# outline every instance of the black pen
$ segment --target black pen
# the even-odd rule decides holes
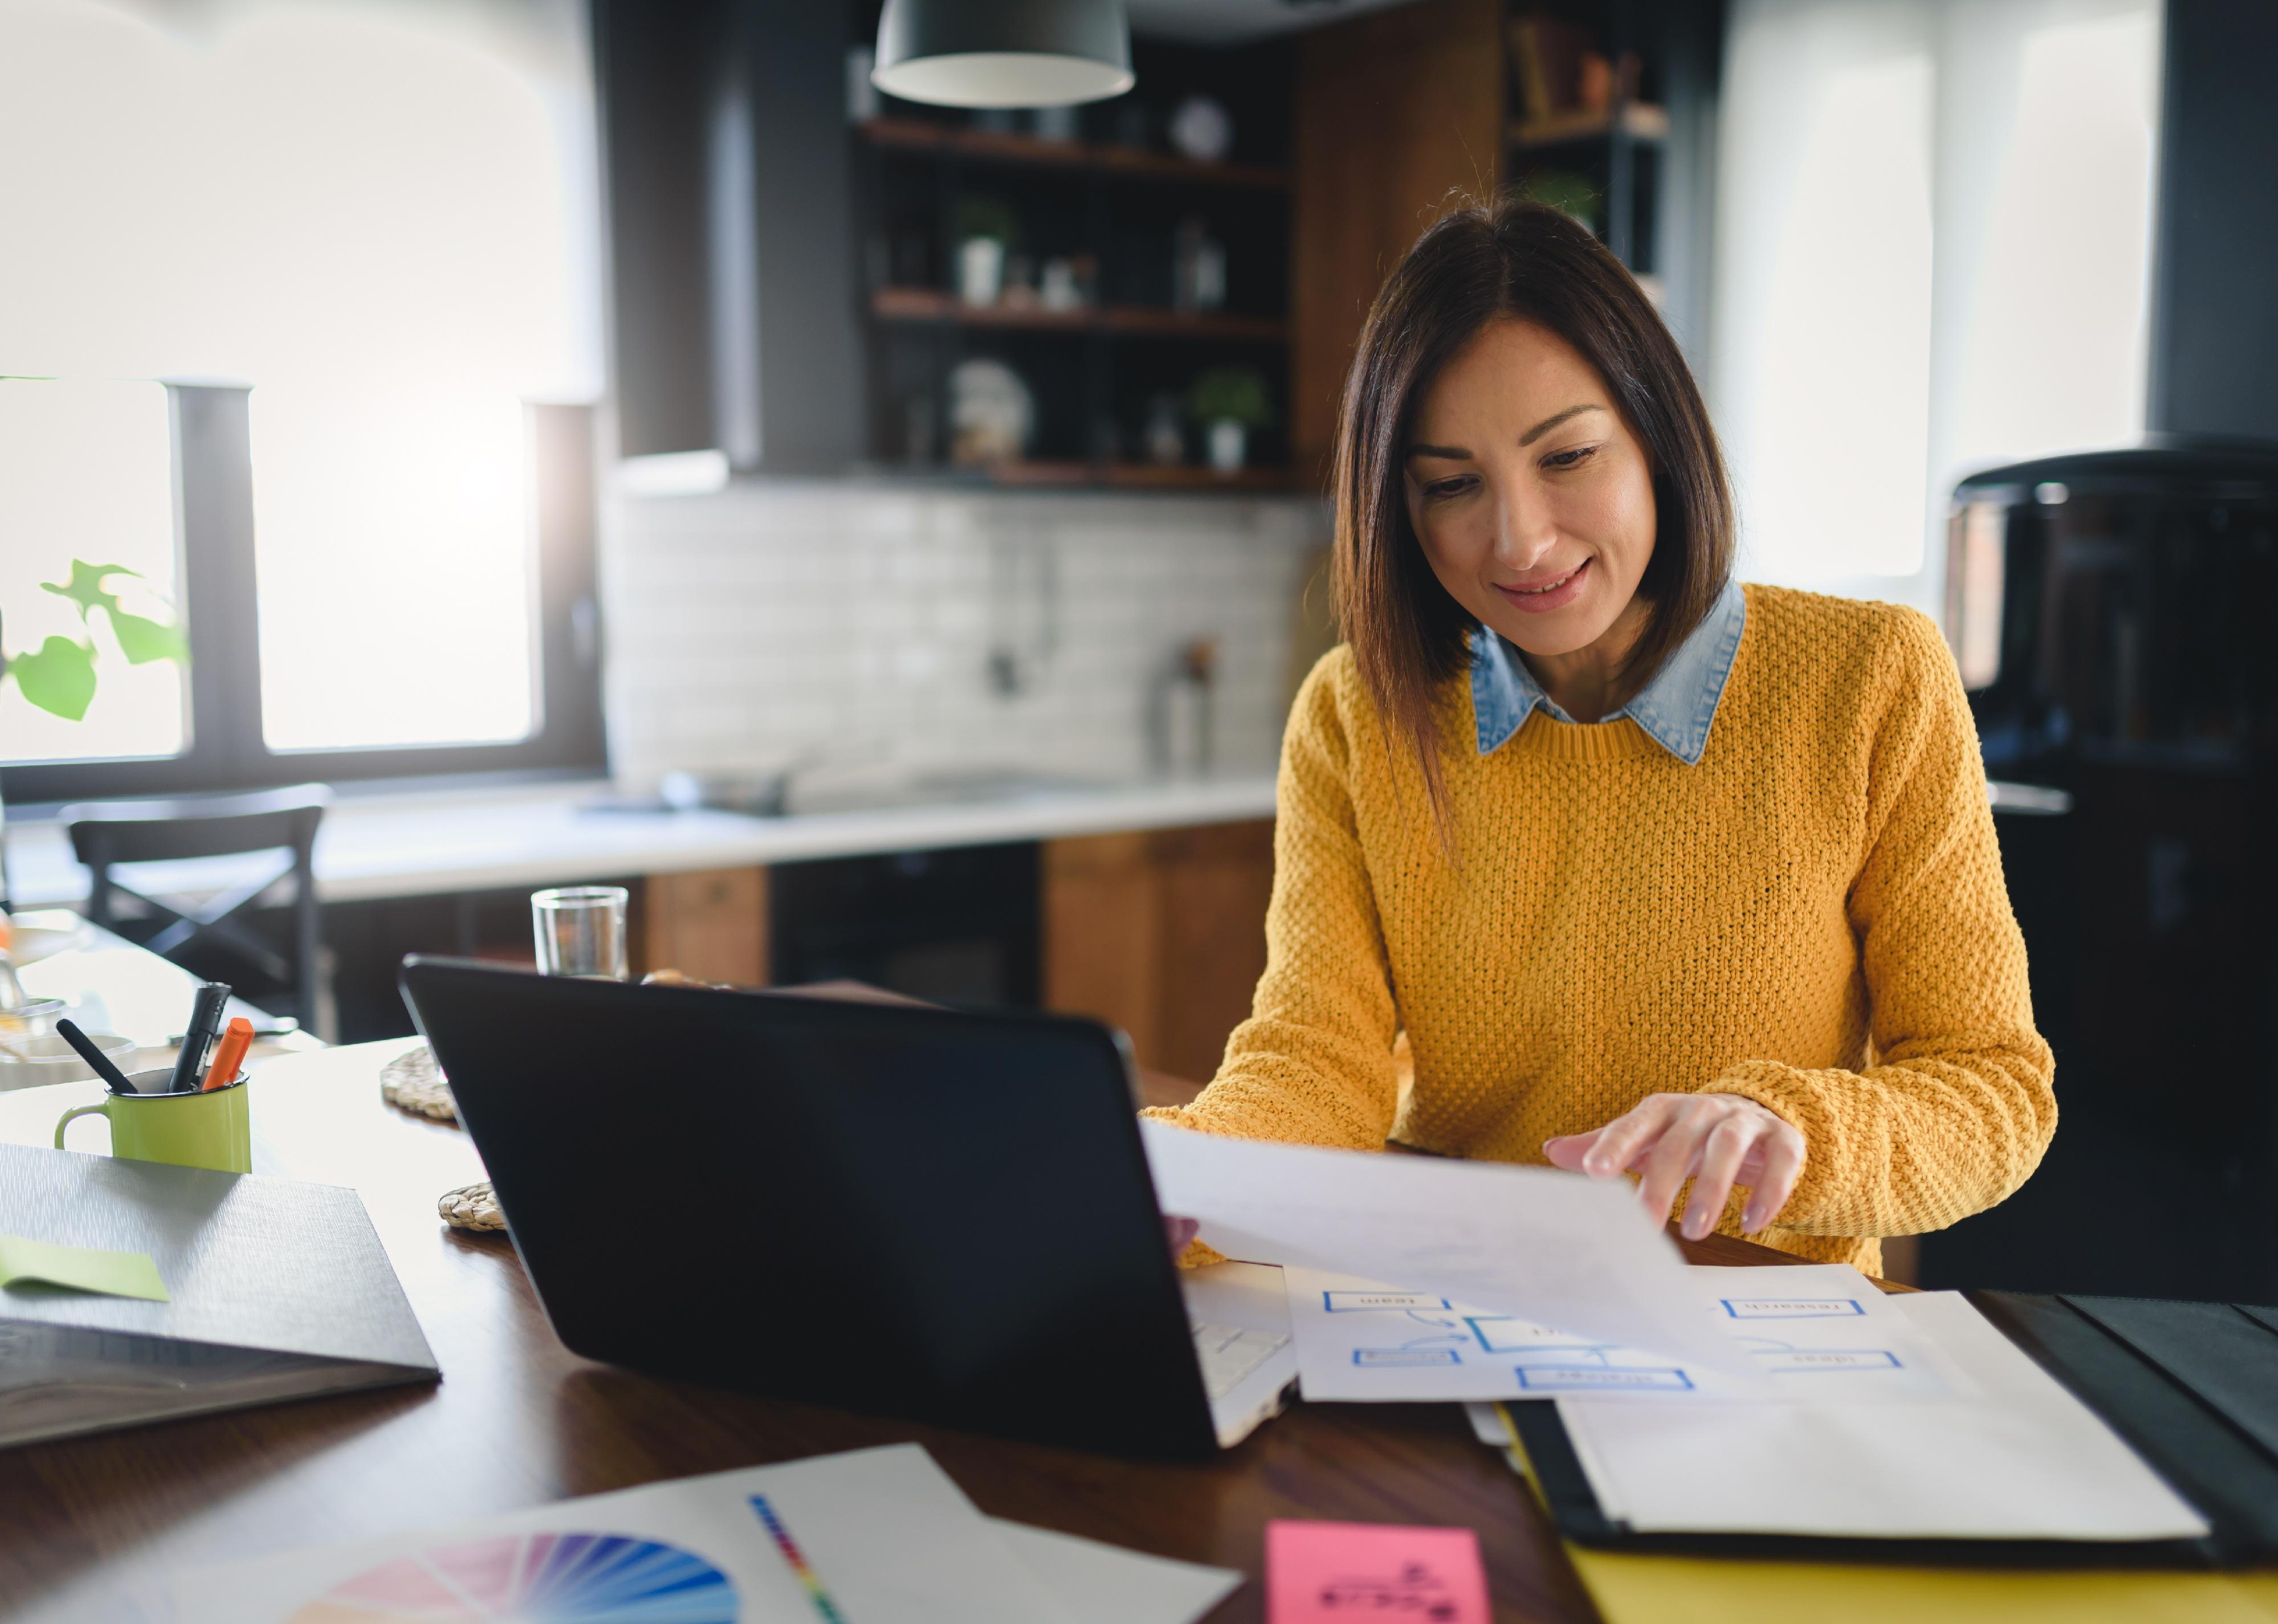
[[[137,1092],[133,1084],[87,1035],[69,1018],[60,1018],[56,1025],[57,1031],[107,1086],[116,1094],[132,1094]]]
[[[232,990],[229,985],[218,982],[205,982],[198,987],[191,1017],[165,1092],[179,1092],[197,1089],[207,1048],[218,1028],[219,1019]]]

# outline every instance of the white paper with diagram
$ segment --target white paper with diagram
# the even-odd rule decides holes
[[[1161,1209],[1200,1220],[1202,1239],[1230,1257],[1251,1262],[1359,1271],[1506,1313],[1562,1321],[1601,1338],[1663,1349],[1678,1360],[1727,1367],[1746,1382],[1748,1366],[1704,1318],[1697,1290],[1672,1240],[1640,1207],[1626,1183],[1600,1183],[1547,1168],[1365,1153],[1217,1136],[1145,1119],[1140,1126]]]
[[[1822,1401],[1843,1403],[1952,1398],[1969,1391],[1968,1378],[1921,1337],[1861,1273],[1846,1265],[1809,1265],[1775,1269],[1695,1267],[1688,1271],[1701,1289],[1704,1319],[1762,1379],[1744,1381],[1715,1368],[1464,1306],[1438,1293],[1403,1291],[1361,1278],[1291,1266],[1283,1269],[1303,1392],[1310,1401],[1450,1401],[1581,1396],[1656,1402]]]

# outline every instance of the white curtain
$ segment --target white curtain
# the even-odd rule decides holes
[[[1956,478],[1975,469],[2050,452],[2128,444],[2141,435],[2160,25],[2158,0],[1733,0],[1722,98],[1709,393],[1731,461],[1740,505],[1744,576],[1938,608],[1942,590],[1946,499]]]

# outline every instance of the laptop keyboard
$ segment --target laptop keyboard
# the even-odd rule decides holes
[[[1232,1327],[1196,1323],[1192,1326],[1194,1345],[1208,1397],[1219,1399],[1290,1340],[1288,1335]]]

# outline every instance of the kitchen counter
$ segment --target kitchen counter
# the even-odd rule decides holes
[[[589,811],[611,790],[602,780],[470,791],[344,796],[326,814],[315,856],[318,890],[324,902],[346,902],[779,864],[799,860],[1267,819],[1274,812],[1274,779],[1265,774],[1034,790],[975,800],[762,818],[707,811],[636,812]],[[88,896],[88,873],[73,858],[62,825],[11,823],[7,829],[9,877],[18,907],[80,905]],[[143,865],[121,878],[157,895],[207,893],[256,878],[272,859],[258,856],[180,865]]]

